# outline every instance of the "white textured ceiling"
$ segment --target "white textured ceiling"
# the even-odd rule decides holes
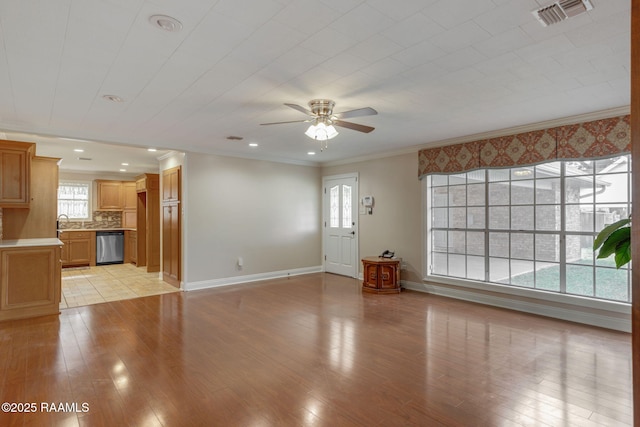
[[[447,139],[630,105],[630,0],[592,0],[594,10],[545,29],[530,12],[547,2],[531,0],[32,0],[2,0],[0,8],[0,130],[63,137],[138,146],[235,155],[286,161],[324,163],[426,144]],[[306,152],[320,147],[304,135],[305,123],[259,126],[264,122],[305,119],[304,114],[282,105],[288,103],[304,105],[313,98],[333,98],[337,112],[369,106],[380,114],[348,120],[377,128],[369,135],[342,128],[327,150],[312,157]],[[182,22],[183,30],[171,34],[151,26],[148,17],[154,14],[167,14]],[[113,103],[101,98],[106,94],[120,96],[125,102]],[[50,139],[41,139],[46,155],[56,154],[44,147]],[[228,141],[230,135],[243,137],[244,141]],[[248,148],[248,141],[260,144],[258,148]]]

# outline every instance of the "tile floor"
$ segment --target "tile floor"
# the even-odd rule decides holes
[[[62,309],[100,303],[179,291],[179,289],[162,281],[159,273],[147,273],[145,268],[138,268],[132,264],[116,264],[103,266],[89,267],[67,268],[62,270],[62,299],[60,305]]]

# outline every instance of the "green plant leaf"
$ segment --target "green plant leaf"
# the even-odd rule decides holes
[[[630,231],[631,231],[630,227],[623,227],[612,232],[608,237],[603,243],[598,254],[597,258],[601,259],[606,258],[616,252],[616,248],[621,242],[628,241],[630,242],[631,235]]]
[[[619,268],[628,263],[631,259],[631,251],[630,240],[625,240],[620,242],[616,248],[615,255],[616,268],[620,269]]]
[[[615,223],[609,225],[602,229],[594,241],[593,248],[594,251],[598,249],[611,234],[620,228],[630,223],[632,219],[627,218],[615,222]]]

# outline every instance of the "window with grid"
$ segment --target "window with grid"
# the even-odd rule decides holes
[[[630,155],[599,160],[560,161],[533,166],[478,170],[452,175],[430,175],[427,180],[428,275],[450,277],[630,303],[630,266],[616,269],[613,258],[596,259],[592,247],[594,238],[603,227],[630,215]]]
[[[58,215],[67,215],[69,219],[88,220],[90,219],[90,193],[91,183],[87,182],[60,182],[58,189]]]

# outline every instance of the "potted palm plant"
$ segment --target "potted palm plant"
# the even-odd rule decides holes
[[[597,258],[601,259],[614,255],[615,259],[616,267],[619,268],[631,261],[631,217],[618,221],[603,228],[594,240],[593,251],[598,251]]]

